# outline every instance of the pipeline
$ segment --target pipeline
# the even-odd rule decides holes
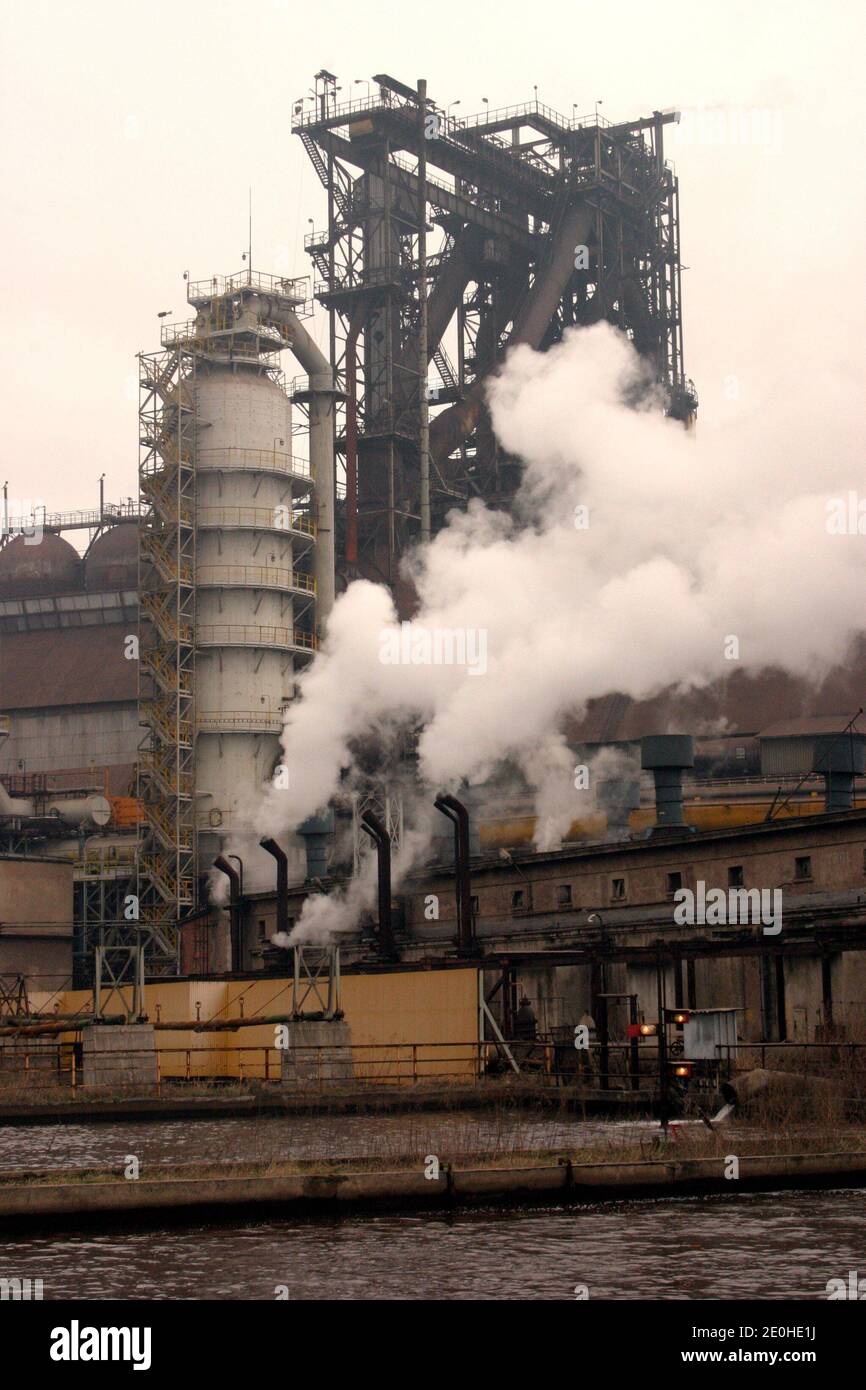
[[[466,807],[453,796],[444,794],[437,797],[434,806],[451,821],[454,827],[454,841],[458,934],[457,950],[459,955],[471,956],[477,953],[477,945],[472,914],[469,833],[469,816]]]
[[[273,838],[266,837],[259,840],[260,846],[273,856],[277,864],[276,929],[278,934],[288,935],[288,862],[287,855],[280,846]]]
[[[592,223],[592,212],[582,207],[572,207],[564,214],[561,225],[552,242],[546,264],[540,269],[534,285],[518,310],[512,331],[506,344],[509,348],[524,344],[537,350],[553,317],[557,305],[574,271],[575,246],[586,243]],[[469,436],[479,423],[484,407],[488,382],[492,373],[488,372],[476,378],[463,400],[443,411],[430,423],[430,455],[440,464]]]
[[[242,967],[242,961],[240,911],[240,875],[224,856],[219,855],[213,862],[216,867],[228,877],[230,884],[230,934],[231,952],[230,969],[234,972],[240,971]]]
[[[333,368],[292,309],[267,295],[255,293],[244,296],[244,301],[262,321],[288,330],[290,348],[309,378],[310,462],[315,477],[317,508],[317,539],[314,561],[317,625],[321,635],[335,602],[335,507],[336,485],[334,425],[335,388]]]
[[[390,841],[388,834],[382,823],[370,810],[364,812],[361,822],[364,830],[374,841],[377,847],[378,884],[379,950],[381,960],[393,962],[399,959],[393,932],[391,900],[391,864]]]

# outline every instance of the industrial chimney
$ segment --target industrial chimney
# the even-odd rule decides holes
[[[682,776],[684,771],[694,766],[693,737],[685,735],[654,735],[641,738],[641,768],[653,772],[655,784],[656,812],[656,825],[650,830],[652,835],[662,834],[669,830],[681,831],[685,826],[683,803]]]
[[[866,768],[866,735],[852,732],[840,732],[813,735],[813,758],[812,771],[823,775],[825,786],[825,808],[827,812],[851,810],[854,804],[855,777],[864,775]]]

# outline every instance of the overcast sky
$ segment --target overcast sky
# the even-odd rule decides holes
[[[676,105],[686,112],[668,147],[680,177],[686,366],[701,395],[700,429],[716,429],[732,411],[749,412],[759,427],[766,403],[782,393],[816,391],[828,377],[850,379],[851,409],[861,409],[864,299],[863,9],[847,0],[814,4],[756,1],[591,4],[553,0],[544,8],[514,1],[381,6],[322,0],[308,7],[289,0],[152,0],[143,6],[109,0],[3,0],[0,92],[4,324],[2,473],[14,498],[36,498],[53,510],[95,505],[100,472],[110,500],[137,492],[136,351],[158,347],[158,311],[187,316],[182,272],[196,278],[238,270],[246,243],[248,186],[253,185],[255,266],[285,274],[307,274],[302,234],[324,217],[325,195],[291,126],[291,107],[323,66],[339,75],[344,98],[365,91],[353,81],[384,70],[410,84],[426,76],[431,97],[442,106],[459,98],[458,116],[534,96],[570,116],[573,103],[618,121]]]

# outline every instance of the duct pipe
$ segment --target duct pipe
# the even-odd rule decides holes
[[[472,914],[469,830],[469,815],[465,806],[451,795],[440,795],[434,802],[435,807],[454,824],[455,872],[458,932],[457,949],[459,955],[470,956],[478,953]]]
[[[362,827],[375,842],[377,849],[378,883],[379,951],[381,958],[387,961],[395,961],[399,959],[393,932],[391,902],[391,852],[390,841],[387,831],[377,816],[369,810],[363,813],[361,820]]]
[[[346,414],[346,562],[349,567],[356,565],[358,560],[358,478],[357,429],[357,341],[360,329],[360,319],[351,323],[346,344],[347,403]]]
[[[317,543],[315,548],[314,569],[317,591],[316,610],[318,631],[324,630],[335,600],[335,497],[336,493],[334,415],[335,389],[333,368],[292,309],[285,304],[267,295],[244,295],[245,306],[249,305],[263,323],[270,323],[287,330],[290,348],[309,378],[310,463],[315,476],[317,507]]]
[[[230,884],[230,970],[237,973],[242,968],[240,894],[240,876],[238,872],[223,855],[219,855],[213,862],[214,867],[218,869],[228,877]]]
[[[658,735],[641,738],[641,769],[653,771],[655,784],[657,822],[652,834],[670,828],[678,829],[685,826],[682,780],[683,771],[694,766],[693,738],[686,735]]]
[[[825,786],[825,808],[827,812],[850,810],[854,807],[855,777],[863,774],[866,769],[866,737],[861,734],[848,731],[836,733],[815,735],[813,742],[813,759],[812,770],[823,775]]]
[[[586,243],[592,224],[592,213],[584,207],[578,206],[567,209],[558,232],[553,233],[548,257],[516,315],[513,329],[506,346],[510,348],[522,344],[538,349],[575,268],[575,247]],[[478,377],[467,392],[464,399],[439,414],[430,425],[430,448],[432,458],[441,463],[471,434],[478,424],[484,408],[488,383],[493,372],[487,372]]]
[[[278,934],[288,935],[288,859],[286,853],[274,839],[266,837],[259,840],[260,846],[273,856],[277,865],[276,929]]]

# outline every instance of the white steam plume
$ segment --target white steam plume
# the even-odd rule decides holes
[[[269,789],[258,816],[260,828],[283,834],[326,803],[350,761],[349,742],[382,719],[421,718],[420,773],[431,789],[480,779],[505,759],[515,761],[539,792],[545,841],[552,844],[571,810],[556,801],[562,778],[570,784],[573,762],[559,733],[565,716],[615,689],[642,700],[677,682],[683,689],[769,665],[817,677],[844,657],[849,638],[862,626],[863,537],[830,534],[826,526],[828,500],[857,485],[860,452],[848,381],[828,376],[805,391],[797,378],[753,416],[691,434],[652,405],[628,406],[643,384],[643,366],[623,335],[604,324],[572,332],[546,355],[520,348],[512,353],[489,391],[494,427],[504,447],[525,461],[525,473],[513,518],[475,501],[410,561],[420,603],[412,631],[484,634],[486,666],[381,661],[383,632],[399,633],[389,592],[364,580],[352,584],[333,609],[326,644],[300,682],[303,697],[292,705],[282,740],[289,787]]]

